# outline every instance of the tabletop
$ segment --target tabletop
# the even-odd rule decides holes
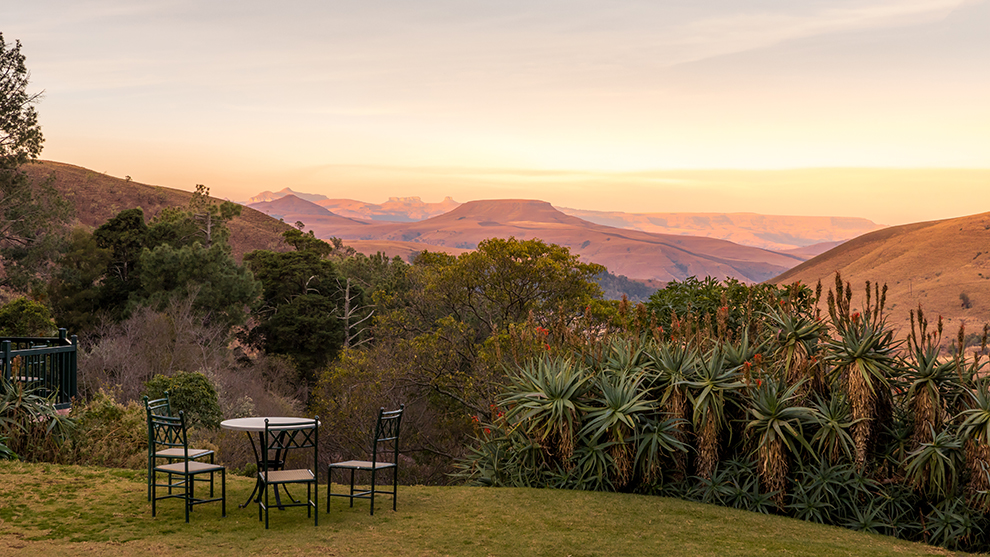
[[[225,420],[220,423],[220,428],[237,431],[260,432],[265,431],[265,421],[267,418],[269,425],[279,425],[293,423],[313,423],[313,419],[298,417],[248,417]]]

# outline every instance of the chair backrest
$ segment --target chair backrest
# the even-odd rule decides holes
[[[384,457],[390,452],[392,457],[392,462],[397,464],[399,451],[399,435],[402,415],[404,410],[404,403],[398,410],[386,411],[383,406],[379,412],[374,434],[372,450],[372,462],[378,462],[380,456]]]
[[[312,449],[314,457],[313,470],[318,470],[318,447],[319,417],[315,416],[313,420],[300,418],[299,422],[272,424],[266,417],[264,430],[261,470],[277,469],[282,467],[289,450]]]
[[[153,448],[163,447],[164,448],[181,448],[188,451],[187,436],[187,431],[185,422],[184,413],[180,411],[178,417],[159,415],[148,413],[149,425],[151,434],[150,441],[152,444]]]
[[[166,391],[163,398],[151,400],[146,396],[143,397],[147,412],[149,416],[153,414],[163,416],[171,416],[170,399],[168,391]]]

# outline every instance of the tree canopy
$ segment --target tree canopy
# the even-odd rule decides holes
[[[43,137],[34,106],[40,98],[41,93],[28,93],[29,75],[19,40],[9,46],[0,33],[0,284],[24,291],[35,284],[48,270],[48,263],[54,258],[70,217],[70,207],[48,181],[34,182],[19,167],[38,158],[42,149]]]

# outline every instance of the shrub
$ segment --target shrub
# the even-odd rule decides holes
[[[179,371],[172,376],[156,375],[146,385],[146,395],[151,399],[163,398],[168,392],[173,415],[178,415],[178,411],[183,411],[188,425],[193,428],[199,426],[211,429],[218,429],[222,416],[217,390],[203,373]]]
[[[20,337],[37,337],[54,336],[57,332],[55,323],[47,307],[42,304],[23,298],[18,298],[0,307],[0,335]]]
[[[4,377],[0,379],[0,434],[8,453],[27,461],[53,461],[63,443],[67,438],[73,426],[72,420],[59,414],[54,407],[54,395],[47,397],[41,389],[19,381],[12,381]]]
[[[84,405],[77,404],[73,408],[71,416],[75,419],[76,426],[70,439],[61,452],[60,460],[70,464],[138,469],[147,465],[147,427],[146,414],[143,406],[135,401],[124,404],[117,402],[113,394],[101,390],[94,398]]]

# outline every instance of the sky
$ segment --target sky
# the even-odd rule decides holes
[[[38,110],[46,141],[42,157],[141,182],[189,190],[203,182],[214,195],[242,202],[262,191],[282,188],[377,203],[391,196],[419,196],[426,201],[537,197],[562,207],[633,212],[743,212],[864,217],[886,225],[990,212],[990,0],[364,0],[360,1],[34,0],[0,7],[0,30],[8,43],[21,40],[34,91],[45,91]]]

